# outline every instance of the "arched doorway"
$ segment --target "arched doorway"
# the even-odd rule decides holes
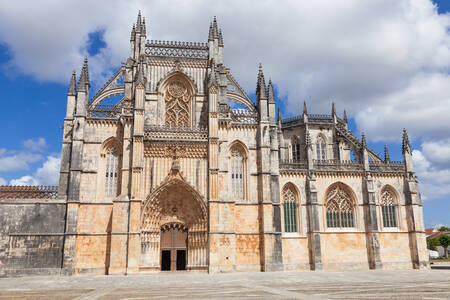
[[[200,194],[184,180],[175,165],[172,168],[171,173],[161,186],[154,191],[147,199],[143,206],[141,218],[141,270],[162,270],[168,268],[169,253],[170,251],[170,270],[184,269],[189,270],[197,269],[198,270],[207,269],[207,215],[206,206]],[[186,259],[183,264],[183,255]]]
[[[175,223],[169,223],[171,224],[166,224],[161,227],[161,271],[165,271],[186,270],[187,246],[187,230],[183,224]]]

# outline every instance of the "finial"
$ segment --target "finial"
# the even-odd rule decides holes
[[[142,34],[145,35],[146,35],[146,28],[145,17],[143,17],[142,28]]]
[[[281,111],[280,113],[280,108],[278,108],[277,115],[277,119],[280,124],[282,120]]]
[[[141,11],[139,10],[137,19],[136,28],[139,33],[141,30],[141,24],[142,26],[141,17]]]
[[[388,148],[387,144],[385,144],[384,151],[384,162],[386,163],[390,162],[390,156],[389,158]]]
[[[219,33],[218,40],[219,38],[218,45],[223,47],[224,46],[223,41],[222,31],[220,30],[219,29]]]
[[[275,99],[274,95],[273,86],[271,80],[272,79],[269,79],[268,90],[268,96],[267,94],[269,102],[270,103],[275,103]]]
[[[214,38],[218,38],[218,27],[217,23],[216,16],[214,16],[213,22]]]
[[[136,33],[135,29],[135,25],[133,22],[133,25],[131,33],[130,41],[134,41],[135,39],[135,33]]]
[[[332,116],[336,115],[335,105],[333,101],[332,104]]]
[[[347,125],[348,121],[346,111],[345,109],[344,111],[344,121]]]
[[[76,73],[74,69],[73,71],[67,95],[75,96],[76,94]]]
[[[88,70],[88,60],[87,56],[85,56],[83,65],[80,77],[78,84],[79,88],[79,91],[85,91],[90,88],[90,84]]]
[[[304,100],[303,107],[303,114],[306,115],[308,114],[307,109],[306,100]]]
[[[406,128],[403,129],[402,144],[402,152],[404,155],[407,151],[407,153],[411,153],[410,146],[409,138],[407,133]]]
[[[266,96],[266,92],[265,81],[263,72],[262,68],[262,64],[260,62],[259,67],[257,82],[257,86],[256,93],[258,98],[264,97]]]
[[[361,137],[361,141],[363,149],[367,148],[366,147],[366,138],[364,132],[362,132]]]
[[[208,37],[208,41],[213,41],[214,39],[214,31],[212,23],[210,23],[209,33]]]

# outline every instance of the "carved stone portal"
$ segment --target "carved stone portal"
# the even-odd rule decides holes
[[[170,224],[178,224],[177,226],[187,230],[187,262],[186,269],[202,269],[207,268],[207,221],[206,206],[199,193],[186,182],[180,174],[175,162],[171,172],[162,185],[149,196],[142,209],[141,222],[141,268],[146,269],[150,269],[161,270],[162,262],[161,232],[165,232]]]

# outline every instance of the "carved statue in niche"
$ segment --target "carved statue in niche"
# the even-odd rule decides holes
[[[183,82],[179,80],[174,80],[167,85],[165,96],[166,113],[165,124],[171,127],[186,127],[190,126],[190,117],[191,99],[192,97],[189,90]]]

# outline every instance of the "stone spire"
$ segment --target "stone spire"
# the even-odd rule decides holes
[[[281,125],[282,120],[281,111],[280,113],[280,108],[278,108],[277,115],[277,122]]]
[[[135,25],[134,23],[132,29],[131,34],[130,41],[135,41],[136,30]]]
[[[361,142],[363,150],[365,149],[367,145],[366,140],[366,138],[364,132],[362,132],[361,138]]]
[[[347,114],[346,115],[346,110],[344,110],[344,115],[343,119],[344,117],[344,122],[347,123],[348,123]]]
[[[142,26],[142,33],[145,37],[146,35],[146,28],[145,17],[143,17]]]
[[[213,23],[213,32],[214,38],[218,38],[219,32],[217,23],[216,16],[214,16]]]
[[[388,147],[389,146],[385,145],[384,150],[384,162],[386,163],[390,162],[390,159],[388,151]]]
[[[69,96],[76,96],[76,73],[74,69],[73,71],[69,87],[67,94]]]
[[[218,39],[218,46],[222,47],[224,46],[223,42],[223,38],[221,29],[219,30]]]
[[[208,37],[208,41],[213,41],[214,39],[214,31],[212,23],[210,23],[210,25]]]
[[[90,85],[88,70],[88,59],[89,58],[85,57],[84,62],[81,73],[80,78],[78,83],[79,89],[79,91],[85,91],[89,89]]]
[[[304,100],[303,107],[303,114],[306,115],[308,114],[307,109],[306,100]]]
[[[331,111],[332,116],[335,116],[336,114],[335,104],[336,103],[332,102],[332,113]]]
[[[268,90],[268,99],[269,103],[275,103],[275,100],[273,88],[272,84],[271,79],[269,79]]]
[[[142,21],[141,12],[140,9],[138,15],[137,19],[136,28],[136,32],[141,32],[142,30]]]
[[[256,94],[258,98],[261,98],[266,96],[266,91],[264,74],[263,73],[262,65],[260,62],[259,66],[259,70],[258,72],[257,83]]]
[[[402,142],[402,152],[403,154],[407,153],[411,154],[410,144],[408,135],[406,130],[404,127],[403,131]]]

